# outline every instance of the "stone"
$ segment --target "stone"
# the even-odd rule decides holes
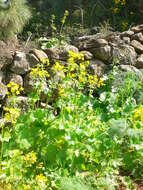
[[[30,53],[25,55],[27,56],[26,57],[29,63],[30,67],[33,67],[37,65],[38,63],[39,65],[39,60],[34,54]]]
[[[30,73],[29,73],[25,75],[24,80],[24,90],[26,94],[28,94],[32,92],[32,91],[36,91],[35,90],[36,81],[31,77],[33,76],[30,76]],[[42,90],[40,97],[41,101],[45,102],[43,101],[45,101],[47,96],[46,92],[47,88],[47,84],[46,81],[41,84],[42,85],[41,89],[42,88],[41,92]]]
[[[24,90],[27,94],[33,91],[35,83],[33,79],[30,75],[30,73],[29,73],[25,75],[24,78]]]
[[[136,40],[142,43],[143,43],[143,34],[140,32],[141,33],[137,33],[134,35],[132,37],[133,40]]]
[[[137,54],[136,53],[133,47],[126,44],[126,45],[121,46],[113,47],[112,52],[112,63],[116,58],[118,62],[118,64],[131,65],[135,65],[136,61]]]
[[[139,69],[142,69],[143,67],[143,54],[141,54],[137,59],[136,63],[136,67]]]
[[[69,51],[71,51],[75,53],[78,53],[79,52],[78,48],[72,45],[63,45],[65,46],[61,47],[59,55],[59,59],[65,61],[69,58]]]
[[[143,24],[137,26],[135,26],[130,29],[132,31],[135,33],[137,33],[143,31]]]
[[[7,91],[7,86],[5,85],[1,82],[0,83],[0,100],[2,100],[6,97]]]
[[[120,34],[120,35],[123,40],[123,37],[132,37],[130,36],[134,35],[134,31],[128,30],[129,31],[125,31]]]
[[[132,40],[130,44],[132,46],[133,46],[137,53],[142,54],[143,52],[143,45],[139,42],[136,40]]]
[[[33,54],[38,58],[39,62],[41,59],[47,59],[48,57],[46,53],[44,51],[36,49],[34,49],[29,52]]]
[[[50,59],[52,60],[55,59],[59,60],[60,57],[59,56],[60,51],[59,50],[57,47],[52,47],[54,48],[49,48],[44,50],[44,51],[47,55],[49,58]]]
[[[95,48],[91,50],[91,51],[95,57],[97,59],[101,59],[103,61],[108,62],[110,60],[111,56],[111,47],[108,45],[106,45],[106,46],[98,48]]]
[[[6,80],[6,84],[10,83],[8,82],[13,82],[19,85],[19,86],[23,86],[23,80],[22,76],[14,73],[9,73],[9,71],[6,75],[6,79],[4,80]]]
[[[107,69],[107,65],[103,64],[105,63],[97,59],[94,60],[90,60],[90,63],[88,67],[88,72],[93,75],[95,75],[95,74],[99,77],[103,76],[103,75]]]
[[[96,35],[88,35],[90,36],[86,36],[80,37],[77,39],[75,44],[77,45],[75,46],[79,48],[78,49],[82,51],[83,50],[88,50],[92,48],[97,48],[102,47],[108,45],[108,41],[107,41],[104,39],[98,37],[100,36]]]
[[[93,54],[91,52],[87,51],[80,51],[80,53],[84,55],[84,59],[87,60],[91,60],[93,58]]]
[[[136,66],[128,65],[119,65],[118,67],[121,71],[128,72],[135,72],[139,77],[143,77],[143,76],[140,70],[135,67]]]
[[[130,44],[130,38],[128,37],[123,37],[123,41],[127,44]]]
[[[4,72],[0,71],[0,82],[2,82],[4,78]]]
[[[7,99],[6,102],[6,106],[10,106],[10,105],[14,103],[12,102],[15,102],[15,106],[19,107],[21,110],[23,114],[26,110],[27,112],[28,106],[28,97],[24,96],[15,96],[17,97],[12,97]]]
[[[30,70],[30,66],[28,61],[26,57],[26,54],[23,52],[16,51],[14,56],[14,60],[12,64],[11,65],[10,70],[15,73],[18,74],[22,74],[22,75],[26,73]]]
[[[0,70],[4,70],[12,63],[13,57],[13,52],[11,48],[9,48],[7,44],[2,41],[0,41]]]

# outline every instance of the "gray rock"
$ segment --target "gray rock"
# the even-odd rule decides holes
[[[30,53],[25,55],[27,56],[26,57],[29,63],[30,67],[32,67],[36,66],[39,62],[39,60],[34,54]]]
[[[59,55],[60,52],[58,48],[56,47],[52,47],[54,48],[49,48],[44,50],[47,55],[49,58],[49,59],[54,60],[52,59],[57,59],[58,60],[60,58]]]
[[[0,82],[2,82],[4,78],[4,72],[0,71]]]
[[[14,56],[14,60],[10,68],[11,71],[17,74],[24,74],[30,70],[30,66],[28,61],[26,57],[26,54],[22,52],[19,52],[17,51]]]
[[[87,60],[91,60],[93,58],[93,54],[91,52],[87,51],[81,51],[80,53],[84,55],[84,59]]]
[[[6,76],[6,82],[7,84],[12,81],[13,82],[21,86],[23,86],[23,80],[22,76],[14,73],[7,73]]]
[[[115,47],[113,47],[112,52],[112,61],[114,61],[114,59],[118,59],[117,62],[118,60],[118,64],[131,65],[135,65],[136,61],[137,54],[136,53],[133,47],[132,47],[128,45],[125,45],[121,46],[117,47],[119,46]]]
[[[108,62],[110,60],[111,56],[111,47],[108,45],[106,45],[106,46],[98,48],[92,49],[91,51],[95,57],[96,59],[100,59],[100,60]]]
[[[78,48],[72,45],[64,45],[64,46],[60,48],[59,57],[60,60],[66,61],[69,57],[69,51],[71,51],[75,53],[78,53],[79,52]]]
[[[24,78],[24,90],[26,94],[28,94],[32,92],[33,91],[34,93],[35,89],[35,88],[37,84],[36,85],[37,81],[35,80],[34,80],[32,76],[31,77],[29,72]],[[45,101],[47,96],[46,92],[47,88],[47,84],[46,81],[41,84],[42,86],[40,98],[42,102],[43,101],[44,102]]]
[[[95,74],[100,77],[103,76],[103,75],[107,69],[107,65],[106,65],[101,61],[97,59],[93,60],[90,60],[90,63],[88,67],[88,72],[93,75],[95,75]]]
[[[143,52],[143,45],[139,42],[136,40],[132,40],[130,44],[132,46],[133,46],[137,53],[142,54]]]
[[[128,37],[123,37],[123,41],[128,44],[130,43],[130,38]]]
[[[7,93],[7,86],[5,86],[1,81],[0,83],[0,100],[3,100],[5,97]]]
[[[6,102],[6,106],[12,106],[10,105],[14,103],[12,102],[15,102],[15,107],[21,108],[22,113],[26,111],[28,108],[28,97],[24,96],[17,96],[15,97],[7,98]]]
[[[131,65],[119,65],[118,67],[121,71],[128,72],[132,72],[136,73],[139,77],[143,78],[142,72],[138,69],[135,67]]]
[[[143,43],[143,35],[140,31],[140,33],[135,33],[137,34],[133,35],[131,39],[136,40],[142,43]]]
[[[143,67],[143,54],[141,54],[137,59],[136,63],[136,67],[140,69],[142,69]]]
[[[3,70],[7,68],[5,67],[7,67],[12,63],[13,57],[12,55],[13,53],[12,49],[9,48],[7,44],[2,41],[0,41],[0,70]]]
[[[120,34],[120,35],[123,40],[123,37],[132,37],[130,36],[134,35],[134,31],[128,30],[129,31],[125,31]]]
[[[35,83],[34,79],[30,76],[30,73],[29,73],[25,75],[24,80],[24,90],[27,94],[33,91]]]
[[[79,37],[76,42],[77,43],[75,43],[79,50],[88,50],[92,48],[97,48],[102,47],[108,45],[108,42],[104,39],[98,37],[100,36],[96,35],[91,35],[87,36]]]
[[[143,31],[143,24],[136,26],[131,28],[130,30],[134,32],[135,33],[137,33]]]
[[[44,51],[36,49],[34,49],[29,52],[33,54],[38,58],[39,62],[41,59],[47,59],[48,57],[46,53]]]

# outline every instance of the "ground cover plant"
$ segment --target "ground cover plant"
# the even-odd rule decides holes
[[[19,86],[11,81],[8,85],[8,95],[11,101],[4,109],[3,116],[5,120],[5,124],[1,122],[1,133],[0,137],[1,143],[1,148],[0,183],[1,189],[24,190],[32,189],[43,190],[76,190],[81,189],[85,190],[102,189],[112,190],[124,187],[127,189],[135,189],[134,182],[138,180],[142,181],[143,161],[143,150],[142,146],[143,138],[143,118],[142,93],[143,89],[142,76],[140,79],[134,72],[128,72],[122,73],[115,65],[109,74],[100,78],[87,72],[89,65],[89,61],[85,61],[83,54],[70,52],[69,53],[68,65],[64,65],[58,62],[50,63],[48,59],[42,60],[36,67],[32,69],[30,74],[34,81],[35,85],[32,92],[29,96],[27,111],[23,113],[17,103],[15,98],[24,90]],[[46,94],[46,103],[42,106],[40,99],[43,92]],[[45,82],[49,85],[43,88]]]

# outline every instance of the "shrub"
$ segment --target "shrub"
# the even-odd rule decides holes
[[[28,21],[30,17],[30,11],[27,5],[25,0],[17,0],[7,1],[7,4],[4,4],[4,1],[2,0],[0,2],[0,38],[3,39],[11,37],[14,37],[15,34],[17,34],[21,32],[24,26]]]

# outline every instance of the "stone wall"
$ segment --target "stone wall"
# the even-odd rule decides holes
[[[9,48],[9,45],[1,41],[0,42],[0,107],[5,103],[6,99],[7,84],[12,81],[24,87],[25,91],[24,91],[23,95],[18,97],[21,103],[26,101],[26,95],[30,92],[32,85],[32,80],[29,74],[31,68],[35,66],[39,62],[41,58],[48,58],[54,63],[55,60],[59,60],[61,62],[66,63],[68,57],[68,53],[70,49],[74,52],[82,52],[86,60],[90,60],[90,67],[95,75],[95,72],[98,76],[102,76],[105,71],[109,69],[111,64],[116,63],[121,70],[126,71],[131,70],[140,73],[139,69],[143,69],[143,25],[138,25],[140,26],[133,27],[129,30],[121,33],[117,32],[114,32],[107,36],[99,33],[94,35],[84,36],[76,38],[72,43],[72,45],[66,45],[60,49],[56,48],[51,48],[44,51],[36,49],[31,49],[28,53],[20,50],[17,51],[14,45]]]

